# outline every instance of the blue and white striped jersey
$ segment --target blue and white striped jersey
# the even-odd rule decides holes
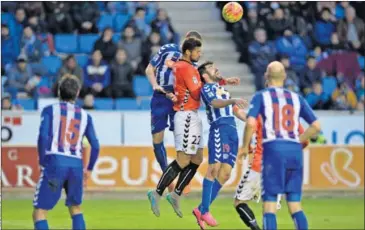
[[[226,124],[236,126],[235,119],[234,121],[233,106],[231,105],[227,106],[223,108],[214,108],[211,104],[212,101],[216,99],[230,99],[230,95],[228,91],[227,91],[221,86],[217,83],[207,83],[202,87],[201,91],[202,99],[204,103],[206,106],[206,110],[208,121],[210,125],[215,125]]]
[[[39,134],[38,145],[39,153],[42,158],[46,155],[53,154],[82,159],[82,154],[83,148],[82,141],[85,134],[89,142],[94,146],[98,146],[98,142],[93,125],[92,119],[90,115],[88,115],[86,111],[74,104],[65,102],[61,102],[56,104],[51,105],[44,108],[41,115],[41,122]]]
[[[300,118],[303,118],[308,124],[312,124],[317,119],[313,111],[306,101],[298,94],[285,89],[277,87],[270,87],[255,94],[251,102],[250,109],[247,117],[253,117],[257,118],[260,114],[262,116],[263,124],[263,143],[277,140],[286,141],[299,142],[299,132]]]
[[[174,83],[174,79],[173,72],[171,66],[172,65],[167,62],[173,63],[177,61],[181,58],[182,55],[179,46],[175,44],[166,44],[161,47],[158,53],[154,55],[154,56],[150,62],[152,66],[156,68],[156,77],[157,83],[161,86],[172,86]]]

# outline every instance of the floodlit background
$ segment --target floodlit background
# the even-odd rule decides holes
[[[83,83],[83,89],[78,104],[89,110],[94,119],[96,130],[102,146],[100,157],[91,179],[87,184],[84,206],[87,228],[198,228],[190,211],[199,203],[202,181],[207,166],[205,161],[192,183],[193,191],[183,202],[184,219],[178,219],[168,205],[163,202],[161,218],[156,219],[150,211],[145,192],[156,185],[161,173],[153,154],[150,121],[150,101],[153,91],[144,73],[150,59],[162,45],[169,43],[180,44],[187,31],[196,30],[202,34],[204,43],[202,60],[214,60],[224,76],[236,76],[241,78],[241,86],[228,88],[233,97],[242,97],[250,99],[255,92],[263,88],[263,75],[268,63],[274,60],[282,61],[287,70],[286,87],[303,95],[319,117],[323,128],[322,132],[305,151],[304,207],[307,211],[310,228],[364,229],[364,98],[365,2],[240,2],[245,12],[242,20],[233,24],[225,23],[220,14],[225,2],[1,2],[1,45],[2,169],[1,181],[3,189],[2,223],[4,229],[33,228],[31,218],[33,192],[39,177],[36,145],[40,111],[44,106],[57,101],[57,81],[65,73],[76,75]],[[237,165],[225,187],[222,195],[212,207],[212,212],[220,223],[221,228],[244,228],[233,208],[232,194],[247,164]],[[61,201],[49,218],[50,228],[70,228],[70,221]],[[279,213],[278,223],[280,229],[294,229],[285,207]],[[169,161],[174,158],[173,135],[166,130],[165,144],[168,148]],[[199,114],[203,118],[205,142],[209,130],[204,109]],[[253,204],[256,215],[261,221],[261,204]],[[103,85],[103,90],[98,93],[92,87],[97,81]],[[244,124],[238,121],[239,135],[242,136]]]

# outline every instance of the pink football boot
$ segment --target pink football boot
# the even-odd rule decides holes
[[[201,218],[201,213],[199,209],[200,208],[194,208],[192,214],[193,212],[193,214],[196,218],[197,222],[201,229],[202,230],[206,229],[205,228],[205,224],[203,220]]]

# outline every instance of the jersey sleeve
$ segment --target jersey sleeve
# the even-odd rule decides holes
[[[37,146],[39,159],[39,164],[44,167],[45,165],[45,156],[49,137],[49,133],[52,117],[51,119],[52,113],[52,107],[48,106],[42,110],[41,117],[40,127],[39,130]]]
[[[97,140],[96,134],[91,116],[89,115],[88,114],[87,128],[86,126],[85,135],[86,137],[91,146],[91,151],[89,163],[88,168],[88,170],[92,170],[93,169],[95,164],[98,157],[100,148],[98,138]]]
[[[313,122],[317,120],[317,118],[314,113],[312,109],[307,102],[303,97],[299,96],[300,98],[300,117],[304,119],[308,124],[312,124]]]
[[[260,112],[260,110],[262,106],[263,102],[262,95],[260,94],[255,94],[251,101],[248,114],[247,117],[252,117],[257,118]]]
[[[216,87],[214,85],[210,85],[206,84],[201,90],[201,93],[203,101],[208,105],[214,100],[217,99],[216,92]]]

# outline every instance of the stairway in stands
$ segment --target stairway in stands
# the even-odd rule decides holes
[[[227,87],[233,97],[240,97],[251,98],[251,97],[255,91],[253,83],[253,77],[247,65],[245,64],[238,63],[239,54],[236,50],[235,45],[231,37],[231,33],[226,31],[224,23],[220,18],[220,11],[216,7],[214,2],[159,2],[159,6],[166,9],[175,29],[182,37],[190,30],[198,30],[202,35],[204,40],[202,61],[207,60],[215,61],[223,76],[236,76],[241,78],[241,82],[240,86],[232,87]]]

